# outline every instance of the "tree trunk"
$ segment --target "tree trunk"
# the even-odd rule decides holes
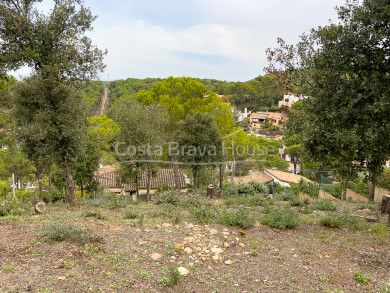
[[[196,191],[197,187],[197,166],[194,166],[193,171],[193,191]]]
[[[84,196],[84,190],[82,180],[80,185],[81,189],[81,198],[85,197]]]
[[[382,197],[382,200],[379,207],[379,211],[384,214],[388,214],[388,223],[390,227],[390,195],[386,195]]]
[[[48,172],[48,202],[51,203],[52,203],[52,180],[51,171],[51,167],[49,167]]]
[[[75,204],[75,197],[76,199],[75,192],[75,188],[74,181],[72,176],[71,171],[69,167],[66,167],[66,178],[68,190],[68,200],[71,206]]]
[[[177,160],[177,157],[176,156],[172,158],[172,165],[174,177],[175,183],[175,188],[179,193],[181,188],[180,184],[179,171]]]
[[[150,199],[150,193],[152,177],[152,172],[151,168],[150,163],[148,163],[147,168],[147,201],[150,201],[151,197]]]
[[[219,170],[220,168],[220,172],[219,176],[220,174],[219,182],[220,180],[219,185],[219,197],[222,197],[223,187],[223,180],[224,170],[224,166],[225,165],[221,164]]]
[[[374,176],[371,182],[369,196],[368,198],[369,202],[373,202],[374,201],[375,193],[376,178]]]
[[[292,162],[293,161],[294,170],[294,174],[297,174],[297,162],[296,158],[293,158]]]
[[[137,200],[139,200],[139,175],[138,177],[139,173],[139,167],[137,162],[136,167],[136,190]]]
[[[232,167],[231,178],[230,178],[232,186],[235,196],[238,196],[238,193],[236,185],[234,181],[235,169],[236,169],[235,164],[236,166],[236,159],[234,156]]]
[[[342,194],[341,198],[342,200],[346,200],[347,186],[347,181],[348,180],[344,179],[342,181]]]
[[[40,201],[44,201],[43,186],[43,181],[42,183],[43,175],[43,171],[44,170],[40,169],[38,171],[38,183],[39,187]]]

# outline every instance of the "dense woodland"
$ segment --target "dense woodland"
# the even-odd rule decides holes
[[[205,93],[209,93],[213,92],[220,95],[228,96],[230,101],[233,106],[240,110],[246,108],[252,111],[278,110],[278,102],[282,99],[284,92],[282,88],[275,83],[275,77],[267,76],[259,76],[247,82],[233,82],[221,81],[213,79],[196,79],[205,86]],[[85,98],[88,104],[94,108],[98,107],[103,90],[106,86],[109,90],[110,103],[112,103],[122,96],[134,96],[139,90],[150,90],[154,83],[162,81],[164,79],[156,78],[147,78],[143,79],[129,78],[125,80],[116,80],[108,82],[102,81],[90,81],[85,90]]]

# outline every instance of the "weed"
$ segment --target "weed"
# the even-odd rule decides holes
[[[304,206],[308,204],[309,203],[299,198],[294,198],[290,203],[291,206],[303,207]]]
[[[323,199],[314,203],[311,207],[313,210],[328,211],[333,211],[337,210],[337,208],[333,203],[331,199]]]
[[[181,276],[180,273],[177,268],[170,268],[168,271],[169,277],[166,277],[162,279],[162,285],[166,287],[169,287],[174,286],[178,284],[184,280],[184,276]]]
[[[14,264],[10,264],[10,265],[3,264],[2,266],[2,270],[8,272],[12,271],[15,267]]]
[[[135,219],[139,217],[140,216],[140,212],[138,211],[130,210],[126,210],[123,215],[123,218],[126,219]]]
[[[377,212],[379,208],[379,203],[377,202],[373,202],[371,203],[365,203],[360,205],[355,209],[358,210],[363,210],[368,209],[372,211],[373,212]]]
[[[325,284],[328,283],[328,279],[324,277],[320,277],[320,281]]]
[[[230,212],[226,210],[224,210],[222,214],[218,220],[218,223],[228,226],[238,226],[245,229],[249,228],[253,226],[255,221],[253,218],[251,218],[248,210],[244,208],[240,208],[237,212]]]
[[[271,209],[266,216],[262,219],[262,223],[268,226],[279,229],[283,229],[294,228],[298,226],[300,221],[298,213],[292,210],[287,207],[286,207],[282,209]]]
[[[68,239],[80,243],[84,243],[90,241],[95,241],[98,239],[92,236],[91,236],[83,230],[74,226],[72,222],[71,224],[68,219],[61,219],[52,222],[44,226],[41,231],[42,235],[47,237],[50,239],[57,241],[63,241]]]
[[[87,210],[83,210],[79,212],[79,215],[83,217],[95,217],[97,219],[106,220],[107,218],[106,216],[102,214],[100,210],[91,211]]]
[[[362,274],[357,272],[357,273],[354,274],[354,279],[360,283],[361,285],[365,285],[370,281],[372,281],[372,278],[370,276],[366,276]]]
[[[343,227],[352,230],[360,230],[364,229],[365,225],[364,221],[362,219],[350,216],[346,214],[339,215],[337,214],[331,213],[325,217],[320,220],[320,224],[323,226],[330,228],[339,228]]]
[[[381,222],[374,225],[373,226],[373,231],[376,235],[379,242],[381,243],[385,243],[389,238],[389,230],[388,226],[385,222]]]
[[[382,283],[380,286],[380,293],[390,293],[390,283]]]
[[[291,281],[295,283],[296,281],[297,283],[298,279],[297,277],[293,277],[292,276]]]
[[[257,256],[258,255],[258,251],[254,249],[252,249],[250,253],[251,253],[251,256]]]
[[[164,192],[159,194],[154,197],[153,198],[153,203],[156,205],[160,205],[166,203],[166,204],[177,205],[179,204],[180,200],[179,194],[175,192],[169,191],[168,192]]]
[[[205,207],[201,207],[203,208],[194,208],[190,210],[191,216],[195,219],[201,224],[208,224],[212,223],[216,219],[217,215],[216,211],[213,209]]]

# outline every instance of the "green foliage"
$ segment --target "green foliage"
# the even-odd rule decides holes
[[[160,193],[155,195],[152,200],[155,205],[167,204],[174,205],[178,205],[180,201],[180,196],[178,193],[169,191],[167,192]]]
[[[325,217],[321,219],[320,219],[319,223],[323,226],[330,228],[346,228],[350,230],[361,230],[365,228],[365,225],[364,220],[354,217],[350,216],[347,214],[341,214],[330,213]]]
[[[298,213],[292,210],[287,207],[282,208],[284,209],[276,209],[272,208],[268,210],[268,212],[261,222],[266,225],[274,228],[281,229],[287,229],[294,228],[298,226],[300,221]]]
[[[311,207],[313,210],[328,211],[333,211],[337,210],[337,207],[336,207],[331,199],[322,199],[315,202],[315,203],[311,205]]]
[[[169,287],[177,285],[185,279],[185,276],[181,276],[180,273],[177,268],[170,268],[168,271],[169,277],[164,277],[162,280],[162,285],[165,287]]]
[[[217,219],[218,215],[218,213],[216,209],[209,207],[200,207],[198,208],[194,208],[190,209],[190,212],[191,216],[201,224],[208,224],[212,223]]]
[[[258,195],[263,195],[263,196],[267,193],[268,189],[266,185],[262,183],[254,181],[251,181],[247,183],[241,183],[237,184],[237,190],[240,196],[241,195],[249,195],[253,196]]]
[[[223,225],[230,226],[238,226],[244,229],[245,229],[249,228],[253,226],[255,221],[250,215],[250,211],[248,209],[244,208],[240,208],[239,210],[230,212],[231,211],[224,210],[221,215],[218,219],[218,223]]]
[[[59,219],[53,221],[50,223],[45,225],[42,229],[41,234],[47,237],[52,240],[59,241],[70,240],[79,243],[85,243],[91,241],[95,241],[98,239],[85,232],[84,230],[77,227],[71,222],[67,219]]]
[[[107,208],[112,209],[124,207],[131,205],[137,204],[137,202],[136,202],[131,199],[122,199],[121,197],[117,196],[111,196],[109,197],[104,197],[96,199],[87,199],[83,201],[83,203],[96,207],[103,208]]]
[[[84,98],[88,105],[95,106],[98,102],[100,99],[101,95],[103,92],[103,82],[101,81],[90,81],[87,85],[84,90]]]
[[[97,210],[91,211],[92,210],[88,210],[84,209],[86,210],[82,210],[79,212],[79,216],[86,217],[93,217],[97,219],[103,220],[107,220],[107,217],[103,214],[102,214],[101,210],[95,209]]]
[[[139,217],[140,216],[140,212],[138,211],[130,210],[126,210],[123,215],[123,218],[126,219],[135,219]]]
[[[372,277],[363,275],[363,274],[357,272],[357,273],[354,274],[354,279],[360,283],[361,285],[365,285],[369,282],[372,281]]]
[[[9,194],[5,196],[0,196],[0,217],[3,216],[13,215],[15,216],[32,214],[33,212],[33,208],[31,203],[28,197],[27,196],[23,196],[19,198],[17,197],[13,199],[11,194]],[[22,194],[25,195],[25,193]]]

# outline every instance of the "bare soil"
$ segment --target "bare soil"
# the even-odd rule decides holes
[[[389,235],[380,238],[369,229],[365,232],[326,228],[318,224],[319,213],[301,215],[301,223],[297,228],[289,230],[273,229],[258,223],[246,231],[238,227],[228,227],[216,224],[200,225],[185,210],[176,206],[174,212],[180,209],[181,218],[174,220],[163,207],[149,203],[125,208],[142,211],[146,215],[144,221],[123,219],[124,208],[110,209],[97,208],[83,205],[75,208],[50,206],[46,215],[27,216],[0,219],[0,292],[342,292],[390,292],[386,284],[390,283],[390,247]],[[50,240],[40,232],[46,223],[60,217],[68,219],[92,235],[99,236],[97,241],[82,243]],[[163,278],[170,279],[169,268],[186,267],[189,271],[188,275],[182,277],[177,285],[164,286]],[[99,209],[106,219],[78,216],[81,209],[95,211]],[[370,279],[364,284],[354,279],[356,272]],[[150,257],[154,253],[161,254],[161,259],[155,261]]]

